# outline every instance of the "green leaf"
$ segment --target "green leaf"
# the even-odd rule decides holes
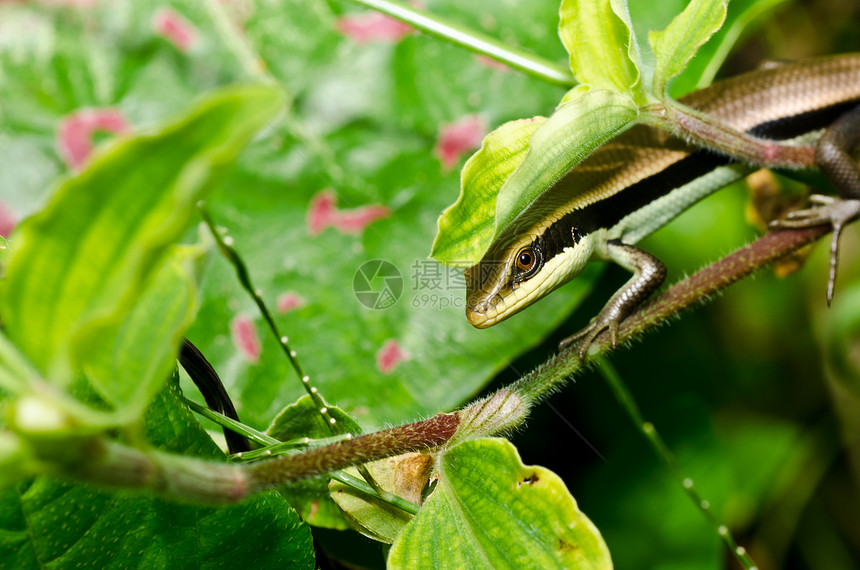
[[[439,462],[439,481],[435,490],[392,546],[388,560],[389,568],[457,567],[462,568],[551,568],[606,569],[612,568],[609,552],[599,532],[581,511],[560,478],[546,468],[523,465],[514,446],[505,440],[494,438],[468,441],[446,451]]]
[[[253,497],[235,506],[214,508],[175,504],[136,493],[99,491],[90,486],[72,484],[45,477],[38,478],[0,493],[0,565],[22,569],[52,567],[61,568],[85,567],[98,568],[222,568],[257,567],[314,568],[313,549],[309,529],[283,499],[273,492]],[[223,454],[178,399],[175,374],[172,383],[156,397],[145,416],[145,432],[148,440],[162,450],[224,461]]]
[[[431,255],[437,261],[454,265],[479,259],[483,251],[478,251],[482,242],[480,236],[491,236],[495,219],[495,207],[498,194],[504,182],[522,161],[527,151],[530,137],[546,120],[543,116],[507,122],[484,137],[481,149],[471,156],[464,166],[461,175],[461,188],[458,200],[441,214],[438,223],[438,232],[433,244]]]
[[[704,88],[712,82],[717,72],[741,37],[747,34],[759,24],[762,16],[773,14],[773,10],[787,0],[732,0],[728,5],[725,22],[714,35],[697,50],[696,56],[683,71],[672,80],[669,90],[672,97],[676,98],[696,89]]]
[[[470,158],[463,169],[460,196],[457,202],[442,213],[431,256],[441,262],[468,266],[478,262],[495,237],[556,181],[594,150],[626,128],[638,115],[638,107],[629,97],[605,90],[592,91],[581,85],[566,94],[560,105],[549,119],[539,117],[506,123],[485,138],[481,149]]]
[[[317,477],[283,486],[279,490],[280,494],[298,511],[303,520],[314,526],[337,529],[345,529],[350,527],[342,516],[340,510],[331,498],[328,477]],[[282,441],[305,437],[314,438],[324,438],[332,435],[330,429],[314,404],[310,396],[306,395],[294,403],[284,408],[276,417],[268,429],[267,434]],[[355,421],[339,408],[327,404],[328,413],[336,419],[342,433],[361,434],[361,429]]]
[[[329,425],[314,404],[313,400],[308,394],[299,398],[296,402],[285,407],[275,418],[267,430],[267,434],[279,440],[284,441],[302,437],[317,438],[323,438],[331,436],[332,432]],[[336,420],[340,433],[350,433],[357,436],[362,433],[360,426],[347,414],[337,407],[326,403],[326,407],[330,415]]]
[[[665,30],[648,34],[656,59],[652,92],[659,98],[663,97],[669,80],[683,71],[700,46],[706,42],[721,26],[726,17],[727,0],[692,0],[682,13],[675,17]]]
[[[153,396],[161,387],[175,364],[176,355],[184,332],[191,323],[197,310],[196,287],[179,253],[173,252],[168,254],[162,266],[156,269],[141,293],[140,297],[118,327],[109,330],[99,329],[97,334],[80,335],[76,340],[87,377],[102,397],[115,406],[118,423],[129,423],[139,417]]]
[[[143,291],[171,244],[180,238],[185,231],[199,196],[216,182],[223,171],[258,130],[285,105],[282,91],[272,86],[259,85],[227,88],[211,94],[193,106],[187,114],[157,132],[124,139],[96,154],[82,172],[62,183],[45,209],[21,223],[16,232],[0,309],[8,336],[49,379],[58,383],[71,378],[66,368],[69,361],[86,353],[74,354],[76,344],[118,326]],[[114,363],[119,369],[127,365],[121,360]]]
[[[595,89],[606,89],[629,95],[640,104],[644,102],[644,94],[640,82],[640,56],[625,0],[563,0],[560,9],[559,35],[570,56],[571,69],[577,81]]]
[[[518,167],[507,179],[499,192],[496,208],[495,238],[542,194],[593,151],[629,127],[638,115],[638,107],[634,101],[625,95],[605,90],[589,91],[562,104],[535,132],[530,139],[528,152]],[[492,240],[480,241],[485,252]]]

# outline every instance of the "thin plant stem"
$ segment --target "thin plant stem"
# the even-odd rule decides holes
[[[654,103],[640,109],[639,121],[667,130],[678,137],[692,142],[697,145],[740,160],[761,166],[794,169],[811,168],[815,167],[815,140],[809,136],[800,137],[792,142],[766,139],[741,131],[708,114],[687,106],[677,101],[668,99],[663,103]]]
[[[286,441],[279,440],[199,404],[187,398],[183,398],[184,402],[190,409],[223,427],[227,427],[264,448],[236,453],[230,457],[243,461],[248,461],[260,459],[270,456],[280,454],[300,448],[304,449],[323,446],[339,442],[349,438],[351,434],[345,434],[324,438],[313,438],[304,437]]]
[[[385,502],[413,515],[417,514],[420,506],[408,500],[387,491],[383,490],[379,492],[364,481],[343,471],[337,471],[329,474],[332,478],[367,496],[368,498]]]
[[[198,414],[223,427],[226,427],[261,446],[268,446],[280,443],[280,441],[254,429],[242,423],[223,415],[197,403],[187,398],[183,398],[184,403],[193,411]]]
[[[241,285],[251,296],[265,320],[270,330],[274,335],[315,406],[333,435],[338,435],[344,433],[334,417],[329,413],[327,405],[316,387],[311,385],[310,378],[303,370],[298,360],[296,351],[292,350],[289,345],[288,337],[281,335],[272,315],[263,300],[261,291],[254,287],[246,264],[232,245],[233,241],[230,236],[222,236],[205,208],[200,204],[199,209],[204,220],[217,243],[221,252],[234,267]],[[376,482],[365,466],[359,464],[357,468],[364,479],[381,494],[385,492]]]
[[[264,62],[244,36],[236,27],[225,10],[224,3],[217,0],[206,0],[205,5],[211,17],[217,32],[224,43],[236,57],[243,69],[250,77],[272,79],[267,70]]]
[[[739,546],[726,525],[721,522],[711,510],[710,503],[699,494],[695,488],[693,480],[683,475],[674,456],[652,423],[645,421],[632,395],[627,388],[617,371],[608,360],[599,356],[596,360],[598,369],[633,422],[641,431],[651,445],[656,455],[664,464],[696,506],[704,515],[718,536],[746,570],[757,570],[755,563],[743,547]]]
[[[298,449],[304,449],[321,447],[349,439],[350,434],[341,434],[343,435],[331,436],[324,438],[315,438],[303,437],[276,443],[264,448],[241,452],[234,454],[231,458],[238,462],[245,462],[254,461],[277,455],[287,454]]]
[[[410,25],[425,33],[445,40],[479,54],[484,55],[546,82],[568,88],[577,84],[569,69],[527,51],[510,46],[495,38],[439,16],[394,0],[350,0],[355,3],[371,8]]]
[[[317,409],[324,419],[326,424],[334,435],[341,433],[340,428],[333,416],[328,413],[327,407],[317,388],[311,385],[309,376],[305,374],[295,351],[290,348],[288,337],[281,335],[272,315],[263,300],[261,291],[253,287],[250,275],[246,265],[233,246],[233,239],[219,232],[213,220],[201,202],[199,209],[204,220],[222,253],[234,267],[241,286],[249,293],[271,331],[278,340],[283,351],[306,391],[313,401]]]
[[[349,439],[350,433],[326,438],[313,439],[306,437],[285,441],[279,440],[267,434],[256,430],[244,424],[201,405],[187,398],[183,398],[184,402],[190,409],[223,427],[227,427],[263,447],[252,451],[237,453],[230,457],[244,461],[256,460],[275,455],[281,455],[298,448],[319,447]]]

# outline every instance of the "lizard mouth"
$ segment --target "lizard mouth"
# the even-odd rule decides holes
[[[498,306],[504,307],[504,300],[502,296],[498,294],[494,294],[490,296],[486,296],[482,290],[477,292],[470,292],[467,296],[466,311],[466,319],[473,327],[481,329],[490,327],[500,321]]]
[[[486,263],[482,262],[465,270],[465,274],[467,285],[467,292],[465,312],[467,321],[474,327],[480,329],[489,327],[504,319],[505,309],[504,297],[501,292],[505,277],[504,266],[496,263]]]

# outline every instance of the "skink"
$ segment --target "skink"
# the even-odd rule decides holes
[[[466,315],[470,324],[482,329],[507,319],[577,276],[591,259],[614,261],[633,273],[633,277],[616,293],[587,327],[567,340],[580,342],[581,356],[598,335],[607,329],[614,347],[619,323],[660,286],[666,275],[665,266],[655,257],[633,245],[706,196],[754,171],[757,167],[691,145],[665,131],[638,124],[590,155],[532,204],[495,241],[479,263],[466,270],[467,292]],[[860,54],[846,54],[780,64],[727,79],[682,98],[681,102],[719,119],[735,129],[769,139],[817,144],[816,162],[840,195],[841,200],[818,199],[820,207],[799,212],[782,225],[796,227],[833,223],[835,231],[860,214],[860,173],[849,153],[860,144]]]

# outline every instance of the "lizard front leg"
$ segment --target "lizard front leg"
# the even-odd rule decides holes
[[[651,254],[641,249],[624,243],[620,240],[612,240],[606,243],[610,259],[632,272],[633,276],[614,294],[603,308],[587,327],[562,341],[558,348],[563,349],[579,341],[579,358],[584,358],[590,345],[605,329],[609,331],[611,347],[615,348],[617,341],[617,333],[620,323],[660,286],[666,277],[666,267],[661,261]]]

